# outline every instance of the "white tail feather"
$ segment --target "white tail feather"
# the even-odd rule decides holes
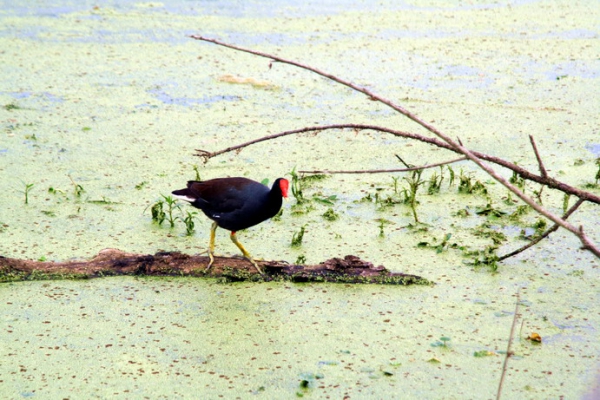
[[[173,197],[177,199],[178,199],[192,203],[197,199],[190,197],[182,195],[177,195],[173,194]]]

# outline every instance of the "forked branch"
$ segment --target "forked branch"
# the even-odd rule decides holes
[[[534,139],[532,135],[529,135],[530,141],[534,151],[537,160],[539,165],[540,173],[543,178],[547,178],[548,176],[547,172],[543,163],[541,157],[539,153]]]
[[[367,89],[310,66],[276,56],[228,44],[214,39],[208,38],[198,35],[192,35],[191,38],[212,43],[239,51],[270,59],[274,61],[291,65],[313,72],[350,88],[356,91],[364,94],[371,100],[377,101],[388,106],[421,126],[437,136],[441,139],[454,151],[462,154],[477,165],[497,181],[507,188],[523,201],[539,213],[560,226],[568,230],[577,236],[583,244],[582,248],[592,252],[596,257],[600,258],[600,249],[587,236],[584,232],[583,227],[577,227],[562,219],[541,206],[502,176],[497,173],[487,164],[478,155],[465,147],[459,142],[454,140],[429,123],[423,120],[403,107],[394,103],[388,99],[382,97]]]
[[[278,133],[266,136],[220,150],[211,152],[205,150],[197,149],[197,156],[202,157],[205,163],[210,159],[222,154],[235,151],[239,151],[244,148],[258,143],[291,135],[313,132],[318,133],[322,131],[334,129],[347,130],[352,130],[352,132],[359,132],[362,130],[368,130],[377,131],[393,135],[399,137],[415,140],[449,150],[461,154],[458,150],[454,149],[446,143],[437,139],[413,133],[405,132],[374,125],[348,124],[336,124],[332,125],[307,127]],[[548,176],[545,178],[540,175],[537,175],[520,166],[497,157],[474,151],[474,154],[481,159],[490,162],[514,172],[524,179],[544,185],[550,188],[558,190],[566,194],[575,196],[581,199],[600,205],[600,196],[577,188],[556,180]],[[324,171],[319,173],[328,173]],[[419,169],[423,167],[416,167]]]

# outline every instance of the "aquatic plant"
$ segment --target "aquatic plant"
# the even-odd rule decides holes
[[[24,202],[25,204],[29,204],[29,193],[33,187],[35,185],[32,183],[28,183],[30,184],[24,184],[25,186],[25,188],[23,192],[21,193],[24,193]]]
[[[416,207],[418,203],[416,198],[419,187],[425,183],[421,178],[423,170],[419,169],[412,172],[409,177],[404,177],[409,187],[408,190],[408,203],[412,211],[415,223],[419,223]]]
[[[291,245],[293,247],[299,247],[302,245],[303,239],[305,232],[305,225],[303,225],[298,232],[294,233],[292,238]]]
[[[74,193],[76,197],[80,197],[82,193],[86,192],[85,191],[83,187],[79,184],[76,183],[70,175],[69,174],[69,179],[70,179],[74,187]]]
[[[187,216],[186,214],[185,218],[180,217],[180,218],[184,223],[186,227],[186,235],[191,236],[194,232],[195,225],[194,220],[197,214],[197,212],[191,211],[187,211]]]

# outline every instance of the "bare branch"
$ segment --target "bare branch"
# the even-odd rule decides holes
[[[439,130],[431,124],[423,120],[403,107],[364,88],[330,74],[307,65],[268,54],[235,46],[213,39],[207,38],[197,35],[192,35],[191,38],[198,40],[209,42],[236,50],[256,55],[262,57],[308,70],[341,84],[366,95],[370,100],[379,101],[413,121],[437,136],[449,145],[451,149],[464,155],[487,173],[493,178],[511,191],[523,201],[530,206],[540,214],[573,233],[581,240],[584,249],[588,250],[600,259],[600,248],[596,247],[592,241],[584,234],[583,229],[578,228],[550,212],[537,203],[531,198],[523,193],[522,191],[496,172],[473,152],[451,138]]]
[[[545,168],[540,155],[537,148],[536,144],[532,135],[529,135],[530,141],[532,146],[539,165],[540,173],[543,178],[547,178],[548,176],[547,172]]]
[[[323,127],[308,127],[277,133],[237,145],[233,146],[214,152],[210,152],[200,149],[195,150],[199,153],[194,155],[204,158],[205,162],[214,157],[229,152],[239,150],[254,144],[290,135],[311,132],[333,129],[343,129],[348,128],[361,130],[364,129],[371,129],[367,126],[348,124],[341,124],[339,125],[331,125]]]
[[[243,148],[257,143],[290,135],[311,132],[318,132],[331,129],[352,129],[353,131],[372,130],[387,133],[396,136],[419,141],[452,151],[460,154],[460,152],[454,149],[446,143],[434,138],[427,137],[417,134],[395,130],[379,126],[372,125],[350,124],[336,124],[331,125],[312,127],[308,127],[277,133],[214,152],[209,152],[205,150],[195,150],[200,153],[195,155],[207,159],[229,152],[241,150]],[[544,178],[529,171],[522,167],[499,158],[478,152],[473,152],[477,157],[495,164],[515,172],[524,179],[539,183],[567,194],[572,195],[590,202],[600,205],[600,197],[591,193],[571,186],[556,180],[550,177]]]

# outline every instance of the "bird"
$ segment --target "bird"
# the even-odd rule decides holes
[[[172,191],[174,197],[188,202],[194,207],[199,209],[213,222],[211,227],[208,253],[210,261],[205,271],[209,270],[214,262],[215,234],[218,227],[231,231],[230,238],[235,245],[240,249],[244,257],[251,262],[262,276],[262,270],[237,238],[236,232],[256,225],[275,216],[280,211],[282,204],[282,199],[288,196],[289,181],[284,178],[276,179],[271,189],[261,183],[242,177],[227,177],[200,181],[188,181],[186,188]]]

